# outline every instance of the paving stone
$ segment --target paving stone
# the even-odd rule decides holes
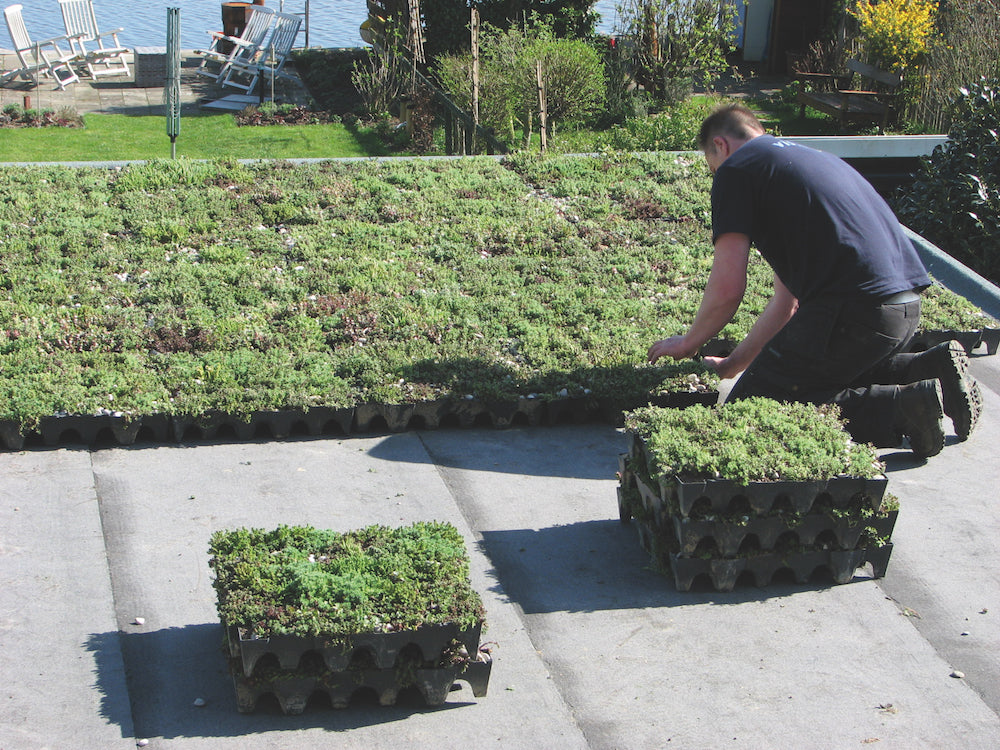
[[[25,96],[30,97],[30,107],[58,110],[68,108],[82,115],[92,113],[159,114],[162,110],[163,92],[165,72],[159,84],[151,86],[152,78],[145,77],[136,82],[136,76],[146,76],[143,63],[137,72],[134,55],[128,58],[132,73],[128,76],[102,78],[98,83],[86,77],[60,91],[51,79],[42,78],[37,82],[17,80],[0,87],[0,106],[11,104],[24,105]],[[181,51],[181,93],[182,111],[196,112],[202,100],[221,98],[233,90],[224,88],[196,72],[200,59],[193,51]],[[295,73],[294,66],[288,66],[285,70],[293,76],[290,80],[278,82],[276,93],[280,100],[305,105],[309,99],[307,90]],[[5,71],[19,65],[16,56],[12,51],[0,51],[0,64]],[[155,63],[155,54],[146,62]],[[154,78],[159,74],[153,71],[150,75]],[[152,49],[139,47],[135,51]],[[153,111],[142,112],[145,108]]]

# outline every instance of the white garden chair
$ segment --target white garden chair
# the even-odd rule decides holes
[[[69,45],[70,40],[66,35],[39,41],[32,41],[23,20],[21,4],[15,4],[3,9],[7,27],[21,66],[19,69],[3,72],[0,76],[0,83],[5,83],[19,76],[37,84],[39,75],[51,76],[61,90],[68,84],[80,80],[70,64],[79,58]],[[67,48],[61,47],[61,43],[67,45]]]
[[[274,20],[275,11],[264,6],[253,5],[250,9],[250,15],[240,36],[236,37],[216,31],[208,31],[213,40],[208,50],[198,52],[202,60],[197,70],[199,74],[210,77],[217,81],[227,74],[232,65],[241,61],[251,61],[257,56]],[[224,52],[219,48],[224,46],[224,42],[233,45],[229,52]]]
[[[302,20],[299,15],[279,13],[274,14],[275,19],[270,36],[252,59],[234,61],[222,81],[223,85],[241,89],[250,94],[262,76],[294,77],[282,71],[299,32]]]
[[[79,59],[86,67],[91,77],[130,75],[130,70],[125,56],[131,51],[119,43],[117,34],[124,30],[120,28],[100,33],[97,23],[92,0],[59,0],[67,36]]]

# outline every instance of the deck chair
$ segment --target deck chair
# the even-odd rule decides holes
[[[210,77],[217,81],[229,72],[230,66],[238,61],[254,59],[266,38],[276,12],[264,6],[253,5],[250,9],[250,15],[240,37],[235,37],[216,31],[208,31],[212,39],[210,49],[196,52],[203,57],[196,73]],[[228,53],[221,50],[226,46],[222,43],[228,43],[233,46]]]
[[[67,36],[74,50],[92,78],[96,80],[100,76],[129,76],[130,72],[125,56],[130,50],[120,45],[117,34],[124,30],[120,28],[101,33],[98,28],[92,0],[59,0]]]
[[[15,4],[3,9],[7,27],[21,66],[19,69],[8,71],[0,74],[0,83],[5,83],[19,76],[36,83],[39,75],[51,76],[62,91],[67,84],[80,81],[70,64],[78,59],[76,54],[69,46],[69,37],[61,36],[39,41],[32,41],[23,20],[21,4]],[[67,44],[65,48],[59,44]]]
[[[299,31],[302,20],[299,15],[280,13],[274,13],[275,20],[270,36],[252,59],[232,62],[222,82],[223,85],[241,89],[250,95],[261,77],[279,76],[289,78],[294,76],[282,71]]]

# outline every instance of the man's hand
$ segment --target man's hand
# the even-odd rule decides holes
[[[684,336],[674,336],[654,343],[648,351],[648,360],[653,363],[663,356],[668,356],[674,359],[686,359],[694,356],[703,344],[719,333],[726,324],[730,322],[738,309],[745,291],[750,243],[748,235],[736,233],[725,233],[715,240],[713,264],[699,308],[691,327]]]
[[[674,336],[654,343],[648,350],[648,358],[651,363],[655,363],[660,358],[666,356],[670,357],[676,360],[685,359],[692,357],[697,353],[698,347],[693,347],[689,344],[686,336]]]
[[[715,370],[721,379],[729,379],[734,377],[741,373],[744,368],[729,358],[707,356],[702,358],[701,362],[707,366]]]

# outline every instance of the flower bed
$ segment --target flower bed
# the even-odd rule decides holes
[[[326,693],[334,707],[345,707],[360,688],[374,689],[382,705],[394,704],[401,688],[416,687],[429,705],[443,703],[452,684],[459,679],[469,682],[475,696],[485,696],[492,661],[479,641],[486,617],[480,599],[468,580],[468,561],[461,535],[446,523],[420,523],[398,529],[375,526],[344,534],[307,527],[283,527],[267,532],[258,529],[215,532],[209,545],[220,618],[225,629],[226,650],[241,712],[252,711],[263,694],[275,695],[284,713],[300,713],[314,692]]]
[[[270,102],[266,102],[258,106],[249,106],[234,115],[234,119],[239,126],[269,126],[338,123],[341,121],[341,116],[324,110],[313,110],[304,106],[287,104],[279,105]]]
[[[870,562],[875,578],[884,575],[892,547],[890,539],[898,512],[896,499],[886,494],[887,482],[872,446],[852,444],[834,408],[782,403],[756,398],[721,406],[666,410],[653,407],[637,410],[626,417],[631,441],[629,452],[620,457],[619,515],[623,521],[638,520],[641,544],[660,570],[671,573],[678,589],[687,591],[700,576],[720,591],[731,590],[744,575],[760,586],[766,585],[779,570],[790,571],[796,581],[806,582],[821,568],[840,584],[852,579],[857,568]]]
[[[9,104],[0,109],[0,128],[68,127],[73,128],[83,127],[83,119],[77,112],[67,109],[63,109],[58,112],[50,109],[28,109],[16,104]]]

